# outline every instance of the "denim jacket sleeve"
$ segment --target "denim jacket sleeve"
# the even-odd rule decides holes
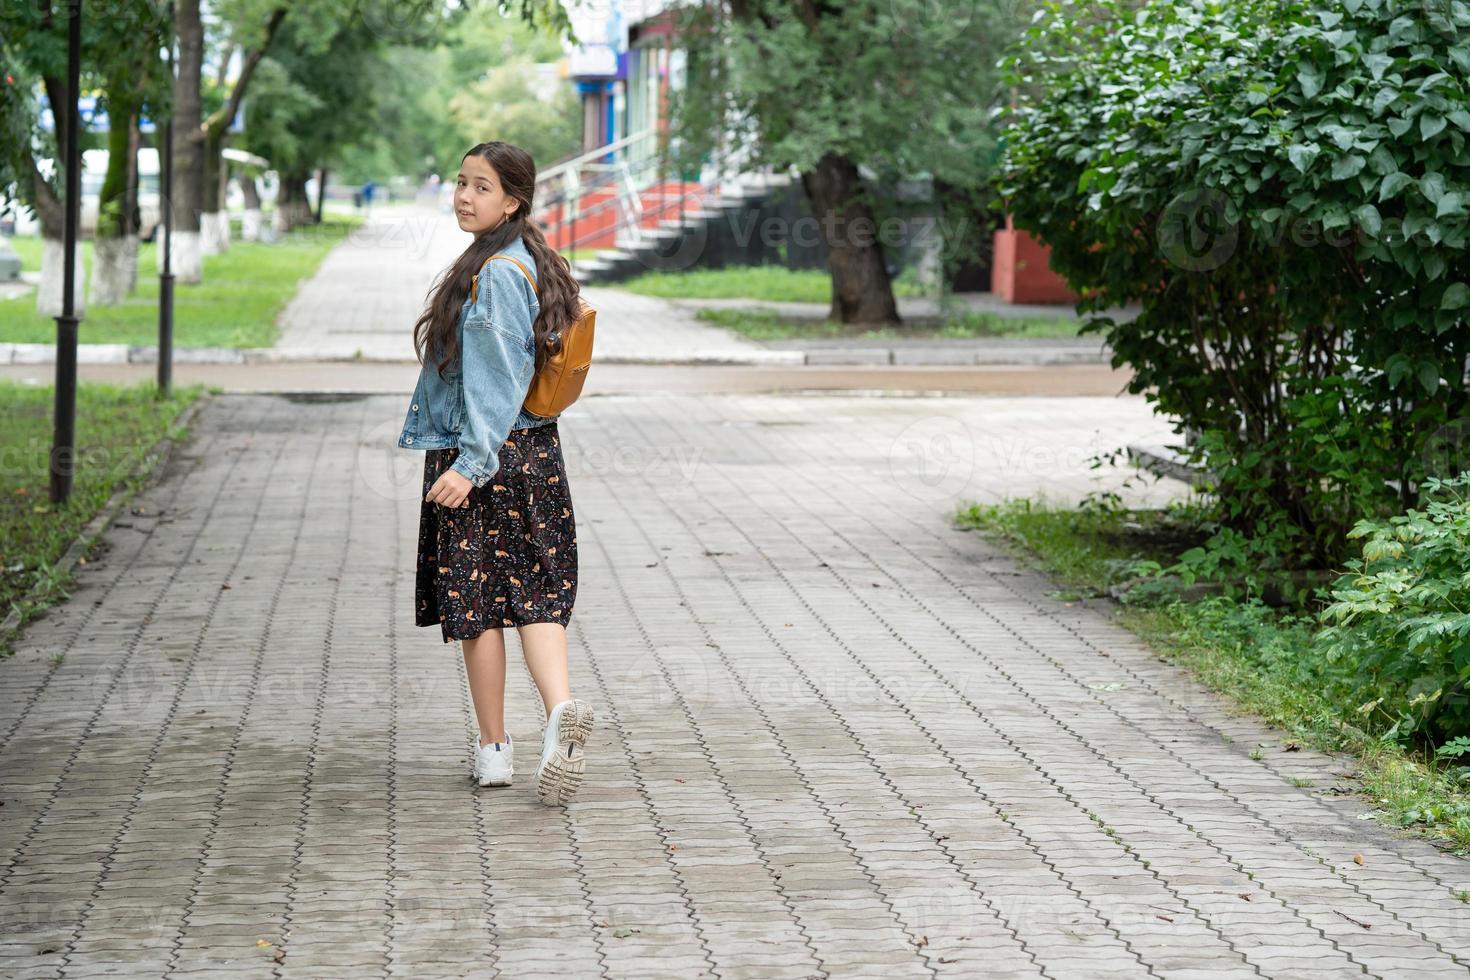
[[[460,452],[451,468],[465,476],[477,488],[485,486],[499,469],[499,452],[524,402],[534,372],[533,323],[537,309],[521,272],[509,261],[492,261],[481,270],[476,299],[465,315],[461,341],[462,383],[465,406],[464,421],[459,440]]]

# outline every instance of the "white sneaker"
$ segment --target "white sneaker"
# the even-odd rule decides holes
[[[480,745],[477,737],[476,742],[474,776],[479,786],[511,786],[513,773],[512,740],[509,732],[504,742]]]
[[[572,799],[579,787],[585,773],[585,745],[591,731],[594,718],[592,706],[586,702],[578,699],[569,699],[554,706],[548,716],[543,738],[543,750],[536,774],[536,793],[541,802],[550,805],[564,804]]]

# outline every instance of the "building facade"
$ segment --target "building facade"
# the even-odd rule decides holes
[[[668,95],[672,87],[682,83],[684,55],[673,43],[672,14],[675,4],[665,0],[590,0],[569,12],[575,32],[582,42],[569,56],[569,74],[578,91],[583,107],[583,147],[587,152],[639,133],[663,133],[666,128]],[[629,149],[635,157],[654,152],[653,141]]]

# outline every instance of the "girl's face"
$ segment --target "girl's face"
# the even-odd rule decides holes
[[[477,236],[496,228],[514,212],[520,203],[514,196],[506,193],[494,168],[483,158],[475,154],[464,157],[457,179],[454,201],[456,216],[461,229]]]

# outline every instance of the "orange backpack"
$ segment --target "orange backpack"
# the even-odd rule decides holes
[[[558,332],[554,332],[547,337],[548,356],[533,378],[522,406],[535,416],[550,417],[558,415],[579,398],[592,358],[596,310],[583,300],[578,318]],[[515,263],[539,297],[539,290],[534,279],[521,261],[512,256],[497,254],[486,260],[506,259]],[[472,279],[471,302],[476,297],[479,274]],[[557,350],[558,336],[562,342]]]

